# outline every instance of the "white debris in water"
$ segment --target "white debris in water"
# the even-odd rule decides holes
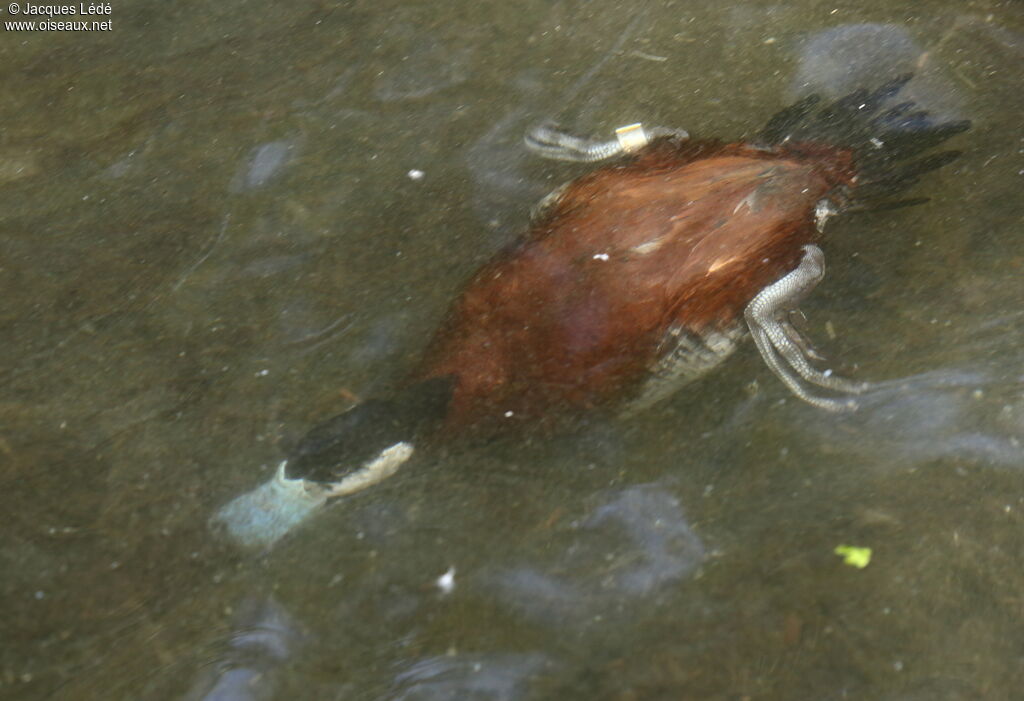
[[[599,254],[594,254],[593,259],[597,260],[608,261],[610,256],[606,253],[601,253]]]
[[[417,169],[412,169],[408,171],[407,176],[412,180],[417,181],[422,180],[425,176],[425,172],[421,170]]]
[[[231,182],[230,189],[234,192],[256,189],[265,186],[281,173],[286,165],[296,156],[296,140],[280,140],[263,144],[250,150],[245,162]]]
[[[448,595],[455,589],[455,574],[456,570],[454,566],[450,566],[447,571],[436,580],[436,584],[443,595]]]

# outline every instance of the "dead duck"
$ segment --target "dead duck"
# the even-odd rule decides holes
[[[269,546],[330,499],[358,491],[393,474],[422,443],[553,422],[563,416],[610,406],[634,412],[665,398],[724,362],[749,335],[771,371],[801,400],[826,411],[853,411],[865,386],[818,367],[811,346],[789,322],[789,315],[823,278],[825,255],[819,246],[827,221],[848,211],[916,205],[927,200],[900,198],[921,176],[954,160],[957,151],[922,154],[969,127],[966,121],[937,121],[910,102],[891,104],[909,79],[908,74],[824,105],[813,95],[775,114],[753,140],[736,142],[691,139],[684,131],[635,125],[618,129],[614,140],[591,142],[543,125],[525,137],[528,148],[550,159],[608,163],[560,187],[537,206],[528,233],[477,271],[462,289],[412,375],[392,396],[368,400],[312,429],[268,483],[226,505],[214,518],[238,543]]]

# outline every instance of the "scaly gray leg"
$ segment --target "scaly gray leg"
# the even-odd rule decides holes
[[[824,278],[824,253],[816,246],[808,245],[803,247],[804,255],[797,268],[764,289],[750,302],[745,311],[745,317],[755,343],[767,365],[797,397],[815,406],[834,411],[857,409],[857,402],[851,399],[834,399],[815,396],[805,388],[803,381],[835,392],[860,394],[868,385],[833,376],[831,370],[821,371],[811,366],[802,349],[809,346],[784,316],[795,309],[796,305]]]
[[[780,320],[790,340],[797,345],[805,356],[811,360],[820,361],[824,362],[827,359],[819,353],[810,343],[808,339],[802,335],[794,322],[794,317],[795,319],[798,315],[804,324],[808,320],[801,310],[792,310],[785,318]]]
[[[616,129],[616,140],[599,141],[577,137],[561,131],[546,123],[532,129],[524,138],[527,148],[543,157],[558,160],[581,162],[595,162],[638,151],[655,139],[665,136],[672,136],[681,140],[689,139],[687,131],[655,127],[646,129],[639,123],[626,126]]]

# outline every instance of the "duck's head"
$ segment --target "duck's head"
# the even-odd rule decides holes
[[[431,378],[405,389],[388,399],[372,399],[361,403],[313,428],[278,467],[273,477],[255,489],[234,499],[216,512],[210,522],[241,546],[267,549],[332,499],[362,490],[391,476],[412,457],[417,441],[440,424],[448,408],[454,385],[452,377]]]

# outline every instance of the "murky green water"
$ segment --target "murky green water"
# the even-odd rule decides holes
[[[1020,128],[1024,9],[1016,2],[766,3],[638,2],[401,3],[112,3],[111,33],[2,33],[0,118],[0,339],[0,507],[6,515],[1,555],[0,695],[13,699],[1011,699],[1024,687],[1024,331]],[[548,117],[579,133],[599,135],[633,120],[683,127],[698,135],[736,137],[753,132],[809,80],[829,91],[876,70],[875,60],[917,69],[914,98],[976,127],[955,142],[965,156],[920,184],[928,206],[837,220],[825,244],[830,275],[806,305],[810,333],[849,375],[883,382],[857,415],[831,416],[793,401],[750,348],[675,399],[629,421],[592,423],[559,440],[509,441],[441,457],[329,510],[261,557],[212,538],[206,520],[224,502],[267,478],[289,444],[314,422],[386,387],[410,366],[462,280],[521,229],[536,198],[579,171],[537,160],[520,146],[525,129]],[[874,559],[861,571],[831,553],[840,544],[872,547]],[[848,52],[873,41],[876,57],[858,64]]]

